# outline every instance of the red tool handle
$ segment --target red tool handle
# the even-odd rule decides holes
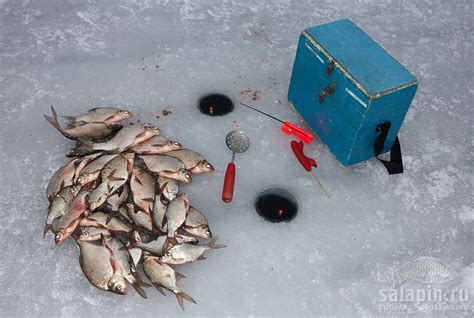
[[[317,167],[317,164],[315,160],[305,155],[303,149],[304,145],[302,141],[297,142],[297,141],[292,140],[290,144],[293,152],[300,163],[307,172],[311,171],[312,167]]]
[[[283,122],[285,123],[281,126],[281,130],[286,133],[290,135],[294,135],[295,136],[305,143],[308,144],[314,139],[313,135],[307,131],[301,128],[290,122]]]
[[[232,162],[227,165],[224,182],[222,196],[222,200],[227,203],[229,203],[232,201],[233,197],[235,178],[235,164]]]

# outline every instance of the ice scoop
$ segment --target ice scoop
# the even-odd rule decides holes
[[[235,157],[235,153],[243,153],[249,148],[250,144],[250,139],[245,133],[241,131],[236,130],[228,133],[226,137],[226,142],[227,146],[232,152],[232,160],[227,166],[224,182],[222,196],[222,200],[227,203],[229,203],[232,201],[233,197],[235,178],[236,171],[234,161]]]

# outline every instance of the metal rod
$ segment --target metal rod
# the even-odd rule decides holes
[[[267,116],[284,124],[284,121],[281,120],[269,114],[259,110],[246,104],[242,103],[239,103],[242,105],[249,108],[262,114]]]
[[[327,196],[330,201],[334,204],[334,201],[331,196],[324,187],[319,179],[314,173],[312,170],[310,172],[316,180],[318,183],[323,193]]]

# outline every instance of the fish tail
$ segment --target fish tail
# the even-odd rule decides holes
[[[181,308],[184,310],[184,299],[185,299],[195,304],[197,304],[197,302],[189,295],[182,291],[180,291],[175,293],[177,300]]]
[[[57,114],[53,106],[51,104],[51,108],[53,116],[53,117],[46,115],[44,115],[45,119],[65,137],[70,139],[74,139],[65,132],[65,131],[60,125],[57,118]]]
[[[43,236],[44,238],[46,234],[49,230],[50,231],[54,233],[54,229],[52,225],[53,224],[47,224],[49,223],[45,224]]]
[[[137,271],[134,271],[132,274],[134,277],[138,285],[142,287],[152,287],[152,285],[147,283],[143,281],[140,275]]]
[[[206,244],[210,249],[215,249],[224,248],[228,246],[221,244],[216,244],[216,243],[218,236],[215,237],[210,241]]]
[[[178,243],[177,239],[174,237],[166,237],[165,241],[163,245],[162,250],[163,253],[167,251],[170,246],[170,244],[175,245],[179,244]]]
[[[138,282],[136,281],[133,283],[132,284],[133,288],[136,290],[139,295],[145,299],[147,299],[147,295],[145,291],[140,286]]]
[[[57,120],[53,117],[49,116],[45,114],[44,115],[45,119],[55,128],[59,131],[62,132],[62,129],[59,124]]]

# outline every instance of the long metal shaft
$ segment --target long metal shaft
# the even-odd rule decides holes
[[[326,189],[325,189],[320,180],[315,174],[312,170],[310,172],[316,180],[318,183],[322,191],[333,204],[334,204],[334,199],[333,201],[332,197]]]
[[[259,110],[246,104],[242,103],[239,103],[242,105],[249,108],[262,114],[271,118],[280,122],[284,124],[285,122],[269,114]]]

